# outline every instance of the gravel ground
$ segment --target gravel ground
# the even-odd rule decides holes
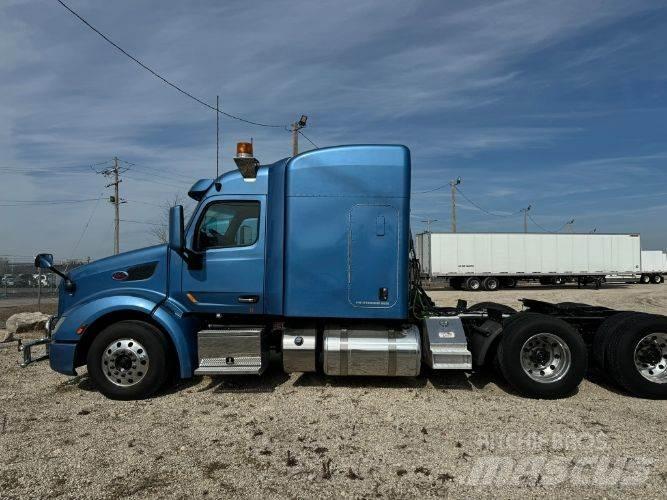
[[[665,498],[667,483],[665,402],[634,399],[589,377],[572,397],[557,401],[528,400],[515,395],[490,372],[467,375],[456,373],[425,374],[415,379],[326,378],[315,375],[285,375],[275,368],[261,378],[195,378],[147,401],[113,402],[97,393],[83,370],[78,377],[59,376],[42,363],[20,370],[14,344],[0,347],[0,498],[29,497],[296,497],[396,497],[508,498],[549,497]],[[459,296],[474,301],[494,299],[517,307],[517,297],[578,301],[663,313],[667,311],[667,286],[633,286],[591,290],[530,288],[486,294],[445,291],[430,292],[440,305],[452,305]]]

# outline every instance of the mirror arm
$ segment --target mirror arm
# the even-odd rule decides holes
[[[52,266],[48,268],[48,269],[55,274],[61,277],[63,280],[65,284],[65,288],[68,292],[73,293],[75,289],[75,287],[74,283],[69,277],[69,276],[53,266]]]

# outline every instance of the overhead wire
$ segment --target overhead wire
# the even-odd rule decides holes
[[[273,128],[284,128],[285,124],[269,124],[246,119],[242,117],[222,111],[175,84],[161,75],[141,61],[132,55],[113,41],[106,35],[96,28],[84,18],[61,0],[57,0],[63,7],[94,32],[119,51],[155,77],[191,99],[208,108],[229,118],[257,126]]]
[[[319,145],[318,147],[317,144],[316,144],[300,130],[298,130],[298,133],[301,135],[317,149],[319,149]]]
[[[49,205],[72,204],[90,202],[99,200],[97,198],[92,198],[88,199],[68,200],[0,200],[0,206],[5,207],[19,207],[36,206]]]
[[[482,207],[476,203],[463,193],[458,186],[454,186],[456,191],[467,201],[479,210],[488,215],[501,218],[505,218],[514,217],[518,215],[522,211],[518,211],[510,214],[500,214],[494,213]]]
[[[69,259],[73,261],[74,255],[86,232],[99,205],[100,200],[104,197],[104,193],[100,193],[100,195],[97,200],[97,202],[93,208],[89,217],[78,240],[74,246]]]

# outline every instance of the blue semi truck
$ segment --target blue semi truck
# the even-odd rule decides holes
[[[425,370],[476,370],[491,363],[517,392],[530,397],[559,398],[574,392],[591,364],[634,395],[663,399],[667,393],[667,317],[569,303],[554,304],[524,299],[522,312],[496,303],[469,305],[460,300],[455,307],[437,307],[421,287],[419,264],[415,257],[409,224],[411,164],[408,147],[393,145],[353,145],[314,150],[264,166],[252,154],[251,145],[240,143],[235,160],[239,170],[196,182],[188,193],[198,203],[187,224],[180,205],[170,211],[168,244],[141,249],[102,259],[64,273],[54,266],[52,254],[38,254],[35,264],[62,276],[57,312],[49,323],[47,338],[20,345],[24,367],[37,360],[31,349],[46,343],[51,368],[71,376],[84,364],[93,383],[109,398],[129,399],[149,397],[176,377],[187,378],[199,375],[261,375],[268,366],[271,352],[279,353],[285,372],[320,372],[330,376],[418,376]]]

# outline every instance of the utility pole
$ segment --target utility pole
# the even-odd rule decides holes
[[[299,122],[295,122],[291,125],[292,141],[292,156],[295,156],[299,154],[298,142],[298,138],[299,130],[306,126],[307,119],[307,115],[301,115]]]
[[[119,183],[121,182],[119,178],[118,165],[118,158],[114,156],[114,167],[113,171],[114,177],[114,182],[112,183],[114,187],[114,208],[115,212],[114,225],[114,254],[120,254],[119,245],[119,202],[120,204],[119,195]]]
[[[109,178],[113,178],[113,181],[106,185],[107,188],[113,186],[114,190],[114,195],[110,196],[109,200],[114,206],[114,254],[120,254],[120,216],[119,207],[121,203],[125,203],[125,200],[121,200],[119,193],[119,185],[122,181],[120,174],[128,170],[127,166],[124,168],[120,167],[119,162],[124,161],[115,156],[113,159],[113,166],[97,172]]]
[[[567,222],[566,222],[565,226],[567,229],[569,233],[573,233],[573,225],[575,221],[575,219],[572,219]]]
[[[531,209],[532,205],[528,205],[528,207],[524,208],[523,207],[520,211],[524,213],[524,233],[528,233],[528,213]]]
[[[219,176],[219,115],[220,117],[219,108],[219,96],[216,96],[216,180]]]
[[[426,231],[427,233],[431,233],[431,224],[435,222],[438,222],[438,219],[425,219],[427,220],[422,220],[421,222],[426,224]]]
[[[449,184],[451,188],[451,232],[456,234],[457,230],[456,205],[456,196],[457,186],[462,182],[460,176],[455,180],[451,180]]]

